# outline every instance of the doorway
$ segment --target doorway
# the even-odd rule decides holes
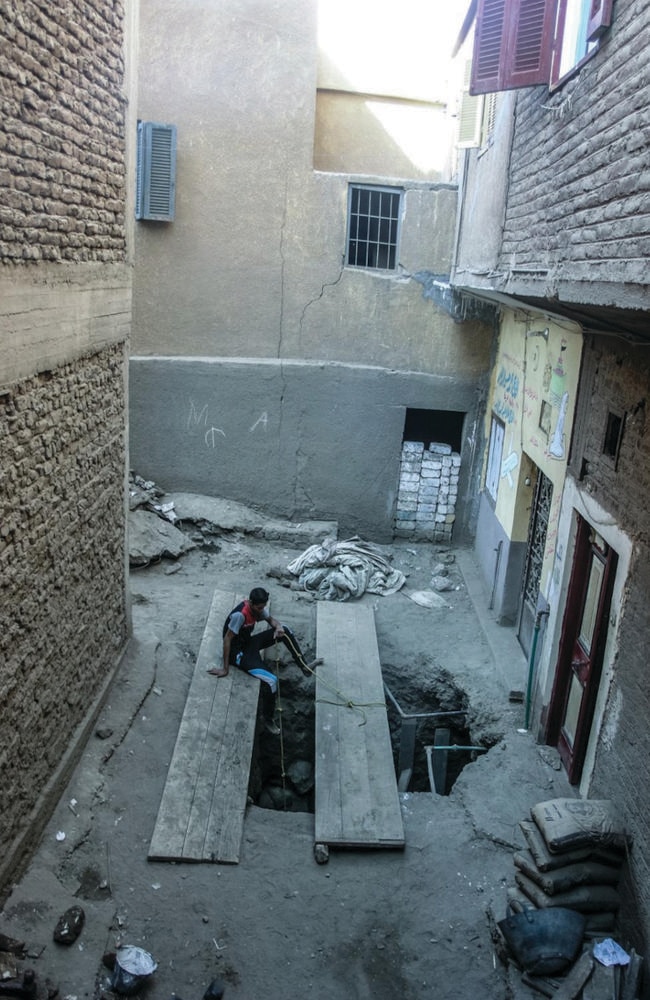
[[[581,776],[591,729],[602,668],[608,628],[612,592],[618,555],[584,519],[577,515],[576,544],[558,654],[555,678],[549,709],[549,719],[546,742],[557,747],[571,783],[577,785]]]
[[[537,469],[529,528],[520,602],[518,626],[518,640],[526,656],[530,655],[535,622],[537,614],[543,564],[553,491],[553,483],[541,470]]]

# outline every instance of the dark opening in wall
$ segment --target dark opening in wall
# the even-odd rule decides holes
[[[624,417],[620,414],[613,412],[609,412],[608,414],[603,446],[603,454],[616,462],[618,455],[623,431],[624,421]]]
[[[431,443],[445,443],[451,446],[452,451],[460,453],[465,413],[456,411],[432,410],[408,408],[406,414],[403,440],[424,442],[425,451]]]

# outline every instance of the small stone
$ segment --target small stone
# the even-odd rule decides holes
[[[329,849],[327,845],[322,843],[316,843],[314,846],[314,857],[317,864],[321,865],[326,864],[329,860]]]

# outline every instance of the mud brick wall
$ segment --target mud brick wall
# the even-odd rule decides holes
[[[116,262],[125,257],[125,190],[123,66],[123,5],[117,0],[93,0],[62,4],[44,0],[0,0],[0,106],[2,111],[0,133],[0,259],[4,262],[63,261]]]
[[[67,748],[74,729],[85,716],[102,682],[111,673],[126,639],[127,625],[124,591],[124,406],[124,346],[119,345],[25,380],[0,393],[0,452],[3,456],[0,489],[0,699],[2,738],[0,742],[0,787],[2,791],[1,844],[6,849],[24,825],[37,798]]]
[[[571,465],[582,470],[582,486],[594,496],[635,543],[623,605],[620,610],[618,653],[589,796],[610,798],[620,806],[635,842],[630,855],[629,891],[634,893],[648,928],[650,924],[650,833],[647,821],[650,814],[650,693],[648,644],[650,633],[650,416],[650,352],[627,348],[621,341],[586,343],[583,369],[588,374],[587,385],[581,385],[580,411],[583,416],[576,433]],[[617,459],[602,454],[605,431],[609,412],[624,415],[624,425]],[[650,941],[639,943],[646,956]],[[640,931],[629,928],[633,941]]]
[[[615,0],[612,27],[596,57],[584,64],[580,72],[552,94],[540,87],[524,88],[517,96],[517,123],[510,163],[507,211],[501,250],[501,265],[507,272],[516,260],[516,270],[546,275],[551,287],[555,280],[646,284],[650,221],[646,208],[650,190],[650,174],[647,169],[648,90],[646,37],[650,26],[650,6],[643,0]]]

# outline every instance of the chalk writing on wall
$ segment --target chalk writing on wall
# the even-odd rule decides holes
[[[187,427],[188,431],[192,426],[197,426],[202,423],[205,426],[207,426],[208,412],[208,407],[206,403],[199,412],[196,405],[191,398],[189,401],[189,410],[187,422]]]
[[[261,425],[266,431],[268,426],[268,415],[265,410],[253,424],[248,430],[252,433]]]
[[[213,449],[216,445],[216,436],[219,435],[226,437],[225,433],[222,429],[214,427],[210,427],[205,435],[205,442],[207,446],[211,446]]]

